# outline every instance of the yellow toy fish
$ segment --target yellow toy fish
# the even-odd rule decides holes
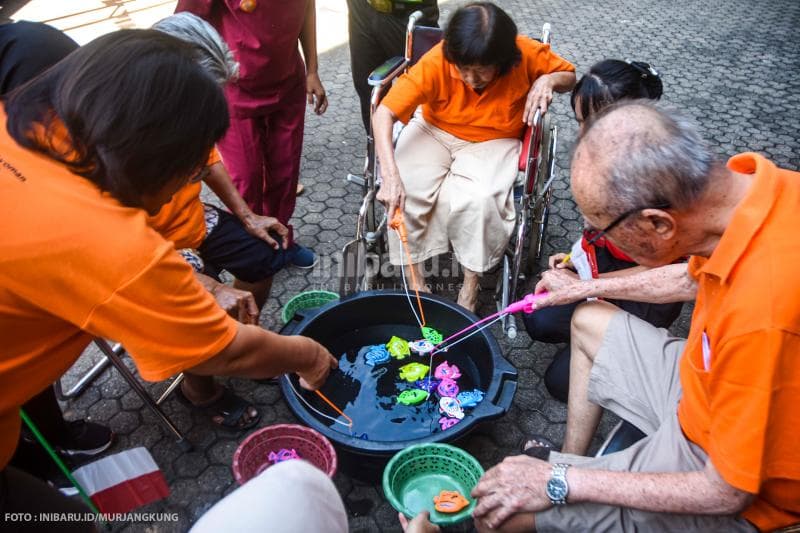
[[[413,382],[421,379],[425,377],[429,370],[429,366],[417,362],[413,362],[400,367],[400,372],[399,377],[409,382]]]

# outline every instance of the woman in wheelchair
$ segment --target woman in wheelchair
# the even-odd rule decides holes
[[[494,266],[500,259],[515,224],[513,190],[523,129],[532,122],[536,110],[546,111],[554,92],[568,92],[575,83],[574,66],[551,51],[549,46],[517,34],[516,25],[502,9],[488,2],[475,2],[461,7],[453,13],[445,30],[442,42],[431,49],[398,81],[379,105],[373,117],[376,153],[381,166],[382,182],[377,198],[385,204],[390,219],[397,208],[403,212],[408,234],[410,266],[417,281],[415,289],[426,290],[420,266],[428,259],[452,249],[464,272],[464,282],[457,303],[474,311],[479,288],[478,276]],[[398,238],[389,232],[390,261],[395,265],[408,263]],[[396,120],[406,123],[393,150],[392,129]]]
[[[616,60],[604,60],[592,66],[576,85],[571,97],[571,103],[581,130],[585,122],[602,109],[622,99],[646,98],[656,100],[662,95],[662,82],[657,72],[647,63]],[[570,324],[572,315],[578,303],[544,308],[524,317],[525,327],[532,339],[548,343],[568,343],[570,338]],[[593,236],[585,233],[582,238],[582,246],[595,277],[616,276],[631,274],[645,268],[638,265],[602,237],[589,244]],[[683,303],[655,304],[611,300],[615,305],[658,327],[669,327],[680,313]],[[545,383],[550,394],[566,403],[569,385],[570,346],[568,345],[557,352],[545,375]],[[550,268],[568,268],[570,264],[561,265],[565,254],[557,254],[549,258]]]

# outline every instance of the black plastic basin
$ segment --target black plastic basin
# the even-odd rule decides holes
[[[465,418],[452,428],[408,436],[404,431],[372,432],[365,441],[359,427],[354,427],[354,435],[348,434],[347,429],[313,413],[296,395],[289,383],[309,402],[320,410],[336,416],[313,392],[301,390],[294,375],[282,376],[280,384],[289,407],[302,422],[327,436],[340,451],[365,459],[386,459],[403,448],[417,443],[451,442],[464,436],[482,422],[501,417],[510,408],[517,385],[517,370],[503,357],[499,344],[487,329],[471,337],[442,355],[436,355],[433,366],[445,360],[460,367],[462,376],[458,384],[479,389],[486,393],[483,401],[472,410],[466,410]],[[387,341],[394,334],[408,337],[419,331],[404,291],[365,291],[339,301],[332,302],[304,316],[298,316],[283,328],[282,334],[308,336],[325,345],[337,359],[349,352],[352,360],[354,352],[363,346]],[[478,317],[450,301],[433,295],[421,295],[427,324],[437,329],[446,337],[477,321]],[[337,404],[353,392],[347,389],[360,386],[336,370],[321,390]],[[387,404],[385,415],[379,408],[367,416],[376,417],[397,415]],[[410,362],[428,363],[428,357],[412,357],[394,365]],[[344,458],[343,465],[354,462]],[[375,427],[388,428],[384,423]],[[358,408],[354,401],[349,407]]]

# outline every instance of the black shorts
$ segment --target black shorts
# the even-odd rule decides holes
[[[203,273],[219,280],[221,272],[225,270],[241,281],[249,283],[259,282],[272,276],[283,268],[290,260],[285,250],[276,250],[264,241],[248,233],[239,219],[224,210],[213,207],[219,215],[219,221],[207,236],[198,249],[204,264]]]

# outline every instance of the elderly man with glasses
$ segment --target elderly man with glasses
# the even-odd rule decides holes
[[[733,156],[725,166],[716,161],[692,124],[676,113],[643,101],[614,106],[592,123],[579,141],[572,162],[572,192],[588,226],[597,230],[640,264],[656,268],[629,277],[582,281],[555,269],[545,274],[537,289],[551,292],[541,306],[594,296],[656,302],[697,300],[688,339],[679,339],[601,300],[580,305],[572,320],[572,354],[567,429],[561,453],[550,452],[549,463],[528,456],[512,457],[487,472],[472,494],[480,499],[475,514],[478,530],[607,531],[741,531],[772,530],[800,522],[800,337],[800,244],[794,232],[800,222],[800,173],[780,169],[756,153]],[[648,436],[625,450],[598,458],[584,457],[605,407],[641,429]],[[689,264],[670,264],[677,259],[689,255]]]

